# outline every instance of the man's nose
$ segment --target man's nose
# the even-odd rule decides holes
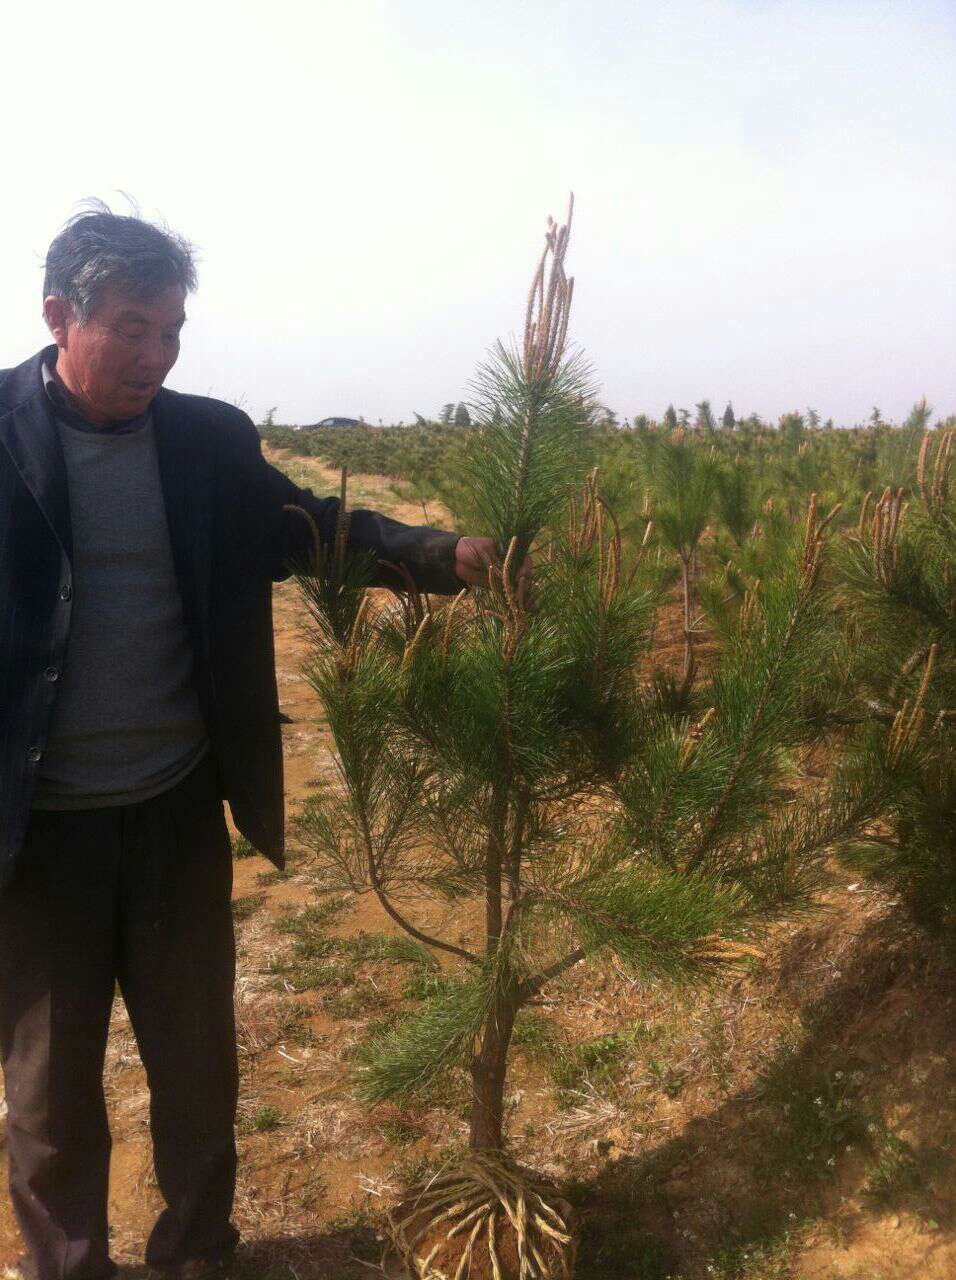
[[[140,345],[137,354],[137,366],[141,372],[153,374],[159,374],[165,370],[168,362],[168,353],[161,335],[145,338]]]

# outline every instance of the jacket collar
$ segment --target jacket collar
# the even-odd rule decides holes
[[[24,482],[33,495],[67,557],[72,560],[72,539],[65,463],[51,403],[44,388],[42,369],[44,360],[55,361],[57,347],[50,346],[9,372],[0,384],[0,444],[6,447]]]
[[[177,394],[162,388],[150,406],[171,548],[187,614],[201,614],[206,606],[210,570],[211,462],[200,445],[196,432],[182,422]],[[73,550],[66,468],[52,401],[45,388],[42,371],[44,361],[52,369],[58,349],[53,344],[0,377],[0,448],[6,447],[16,467],[45,516],[68,559],[72,562]]]

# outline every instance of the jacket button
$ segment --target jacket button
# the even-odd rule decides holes
[[[62,601],[70,601],[72,596],[72,587],[70,583],[66,583],[60,588],[59,597]]]
[[[43,673],[44,677],[47,681],[54,682],[59,679],[60,673],[58,668],[54,666],[48,666]]]
[[[32,763],[38,763],[42,757],[42,752],[40,748],[35,746],[30,748],[27,753],[28,760]]]

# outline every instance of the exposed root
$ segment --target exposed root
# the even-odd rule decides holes
[[[543,1182],[493,1153],[474,1153],[455,1171],[412,1189],[388,1218],[392,1244],[415,1280],[572,1280],[577,1245],[571,1207]]]

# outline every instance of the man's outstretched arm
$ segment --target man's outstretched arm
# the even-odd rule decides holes
[[[349,511],[348,544],[351,550],[370,553],[379,567],[373,584],[401,588],[403,578],[389,566],[404,566],[420,590],[438,594],[455,594],[464,587],[486,584],[488,567],[497,555],[493,538],[466,537],[425,526],[409,526],[375,511],[357,509]],[[256,466],[261,484],[266,488],[276,530],[273,576],[277,581],[288,577],[294,565],[308,562],[313,552],[313,533],[308,521],[288,507],[299,507],[310,515],[325,546],[333,546],[339,511],[339,498],[319,498],[309,489],[299,488],[286,475],[263,459],[256,431]]]

